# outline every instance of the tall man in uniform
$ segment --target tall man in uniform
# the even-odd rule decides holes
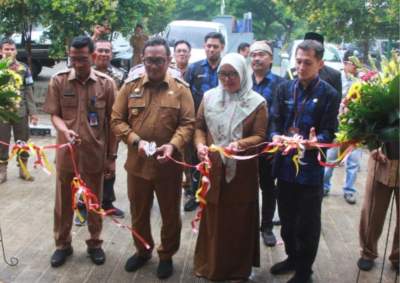
[[[338,94],[341,95],[342,93],[342,88],[341,73],[338,71],[326,65],[325,65],[320,69],[319,73],[319,77],[323,80],[330,84],[331,86],[335,88]],[[304,35],[304,40],[315,40],[319,42],[323,45],[324,45],[324,37],[320,34],[313,32],[309,32]],[[297,70],[295,66],[294,68],[290,69],[286,75],[286,79],[296,79],[298,76]]]
[[[142,63],[142,59],[141,56],[143,47],[145,43],[148,39],[149,38],[143,31],[143,27],[141,24],[137,24],[135,28],[134,33],[131,37],[130,40],[130,45],[131,45],[133,49],[132,66],[135,66]]]
[[[185,76],[185,80],[190,86],[195,106],[195,110],[196,112],[202,100],[204,93],[218,85],[217,69],[221,60],[221,53],[223,52],[225,44],[225,39],[221,33],[211,32],[205,36],[204,43],[204,47],[206,55],[206,59],[201,60],[190,65],[188,70]],[[198,205],[195,198],[195,193],[198,186],[200,175],[196,172],[192,171],[193,180],[191,190],[188,190],[187,193],[189,198],[184,207],[184,211],[192,211],[196,209]],[[197,163],[198,161],[193,148],[192,153],[192,162]]]
[[[281,77],[271,72],[271,68],[273,59],[273,55],[272,48],[264,41],[256,41],[250,47],[251,66],[253,71],[252,80],[253,78],[253,90],[262,95],[266,100],[268,108],[268,113],[270,113],[273,100],[276,96],[277,87],[285,80]],[[272,174],[272,169],[273,161],[272,156],[261,156],[259,159],[259,178],[262,195],[261,232],[264,244],[268,246],[276,246],[276,238],[273,232],[273,218],[276,206],[276,194],[275,179]],[[267,131],[266,140],[270,142],[270,125],[268,125]]]
[[[132,225],[137,231],[151,246],[151,250],[146,250],[141,242],[134,238],[137,252],[126,261],[125,270],[132,273],[141,267],[150,259],[154,246],[150,224],[150,215],[155,192],[157,197],[162,218],[161,237],[161,244],[157,249],[160,259],[156,275],[161,279],[170,277],[173,271],[172,256],[179,250],[181,225],[180,212],[182,170],[181,166],[169,160],[169,156],[180,160],[185,146],[191,141],[195,123],[193,100],[187,85],[182,79],[171,77],[167,72],[171,57],[169,46],[165,40],[156,36],[146,42],[143,51],[143,60],[146,70],[145,74],[131,80],[127,80],[117,96],[115,104],[113,108],[111,126],[114,133],[126,143],[128,148],[128,155],[125,167],[128,173],[128,195],[131,205]]]
[[[43,110],[51,115],[52,122],[57,131],[57,143],[61,144],[70,142],[75,144],[73,157],[77,163],[78,173],[100,201],[102,197],[102,192],[104,172],[115,171],[116,142],[110,128],[111,112],[116,93],[116,88],[112,79],[106,75],[91,68],[94,48],[92,40],[86,36],[79,36],[74,38],[69,48],[69,55],[72,68],[61,72],[51,78],[46,99]],[[56,250],[51,258],[51,266],[57,267],[63,264],[68,256],[72,254],[73,250],[71,244],[71,231],[73,216],[71,188],[71,181],[75,177],[70,154],[68,148],[57,150],[56,161],[57,170],[56,189],[56,199],[54,215],[54,231]],[[88,254],[93,262],[98,265],[105,263],[105,254],[101,247],[102,243],[100,236],[102,228],[102,218],[99,214],[88,212],[88,229],[91,237],[86,241]]]
[[[29,138],[29,120],[34,124],[36,124],[38,120],[35,103],[33,97],[33,79],[29,68],[24,64],[16,60],[17,51],[15,42],[11,39],[2,39],[0,48],[3,58],[8,58],[11,62],[10,69],[15,71],[21,76],[23,83],[21,90],[20,90],[22,98],[20,103],[20,107],[18,111],[19,120],[15,122],[5,123],[0,123],[0,141],[10,143],[11,137],[11,129],[13,132],[15,141],[20,140],[26,142]],[[0,184],[5,182],[7,179],[7,161],[9,158],[9,147],[0,144],[0,171]],[[34,181],[33,177],[25,174],[21,167],[18,172],[21,179],[28,181]],[[28,153],[22,153],[20,157],[23,163],[26,165],[29,157]]]
[[[276,156],[274,173],[278,180],[278,207],[281,223],[281,233],[287,255],[287,259],[272,266],[271,274],[283,274],[295,270],[295,274],[287,283],[298,283],[311,282],[312,266],[317,253],[321,228],[321,208],[323,193],[322,185],[324,169],[318,162],[318,150],[312,147],[312,142],[329,143],[333,140],[338,123],[337,117],[340,101],[340,96],[335,89],[319,77],[319,71],[323,66],[322,59],[324,48],[317,40],[306,40],[297,47],[296,53],[296,64],[298,79],[282,83],[278,88],[277,95],[272,108],[271,136],[274,142],[282,142],[284,136],[300,135],[304,138],[305,153],[302,160],[305,164],[301,166],[297,175],[292,159],[295,152],[291,152],[285,155],[281,154]]]
[[[112,42],[105,40],[99,40],[94,43],[93,61],[95,70],[104,73],[111,77],[114,81],[118,89],[121,87],[124,80],[126,74],[121,70],[115,67],[110,64],[112,57]],[[124,218],[124,212],[118,208],[114,207],[113,203],[116,199],[114,190],[115,176],[115,169],[104,173],[103,195],[102,204],[102,208],[105,210],[110,210],[112,215],[116,217]],[[74,221],[76,225],[80,226],[86,224],[86,218],[87,214],[85,206],[82,203],[79,207],[81,217],[76,216]],[[118,156],[114,156],[115,160]]]

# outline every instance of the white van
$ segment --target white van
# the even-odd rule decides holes
[[[204,39],[207,34],[211,32],[220,32],[224,36],[225,40],[225,46],[228,46],[227,32],[226,28],[223,24],[214,22],[200,21],[192,21],[180,20],[178,21],[173,21],[168,24],[162,35],[169,43],[172,53],[173,51],[173,47],[176,41],[181,40],[185,40],[190,43],[192,48],[191,53],[191,57],[189,63],[192,63],[206,58],[206,56],[203,45],[204,45]]]

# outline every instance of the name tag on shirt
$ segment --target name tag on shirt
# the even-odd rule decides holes
[[[71,90],[67,90],[63,92],[63,96],[64,96],[68,97],[75,96],[75,93]]]

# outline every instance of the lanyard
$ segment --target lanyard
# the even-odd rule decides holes
[[[318,80],[312,88],[308,93],[305,93],[305,96],[303,100],[300,105],[300,109],[298,109],[298,92],[297,92],[299,85],[299,79],[296,83],[293,90],[292,96],[294,100],[294,115],[293,122],[292,124],[294,128],[298,128],[298,123],[304,111],[305,106],[315,88],[319,85],[320,81],[319,77]]]

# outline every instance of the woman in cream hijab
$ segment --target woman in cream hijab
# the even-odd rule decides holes
[[[211,187],[206,199],[207,203],[201,222],[195,252],[194,266],[196,275],[212,280],[247,280],[251,273],[252,266],[259,266],[259,221],[258,198],[258,158],[242,161],[237,161],[223,157],[218,153],[209,153],[212,164],[210,175]],[[208,154],[208,146],[213,144],[233,150],[239,149],[244,150],[264,141],[267,123],[267,112],[264,98],[252,90],[252,82],[251,75],[244,59],[240,54],[232,53],[227,55],[222,59],[218,72],[219,86],[206,92],[199,109],[196,123],[195,142],[200,160]]]

